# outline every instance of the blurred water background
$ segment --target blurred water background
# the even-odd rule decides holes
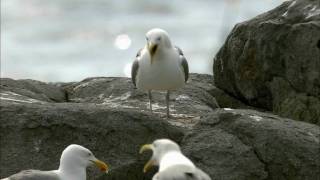
[[[182,48],[188,60],[191,72],[212,74],[212,64],[214,56],[235,24],[251,18],[261,13],[269,10],[281,4],[284,0],[150,0],[1,0],[1,77],[8,77],[16,79],[24,79],[29,78],[38,80],[55,82],[78,81],[87,77],[98,76],[130,76],[131,64],[137,52],[145,43],[145,34],[150,28],[158,27],[167,30],[174,43]]]

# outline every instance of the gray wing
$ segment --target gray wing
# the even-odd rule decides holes
[[[180,50],[182,49],[177,46],[175,46],[175,49],[178,51],[179,55],[185,56],[184,55],[182,50]]]
[[[153,180],[211,180],[211,178],[205,173],[199,169],[198,168],[194,169],[183,165],[178,165],[169,168],[163,171],[157,173],[152,179]]]
[[[140,49],[137,54],[135,59],[132,65],[131,72],[131,78],[134,85],[136,88],[136,77],[138,72],[139,66],[138,58],[140,58],[142,49]]]
[[[31,170],[26,170],[22,171],[7,178],[10,180],[60,180],[57,174],[51,171],[47,171]]]
[[[184,56],[183,51],[177,46],[175,46],[175,48],[179,54],[179,55],[181,66],[183,69],[185,77],[185,81],[186,83],[189,77],[189,70],[188,63],[185,57]]]

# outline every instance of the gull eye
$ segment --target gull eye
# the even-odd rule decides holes
[[[146,40],[149,41],[149,38],[147,37],[146,36]]]
[[[158,36],[157,41],[160,41],[161,39],[161,37],[159,37]]]
[[[90,152],[86,155],[91,156],[92,156],[92,153]]]

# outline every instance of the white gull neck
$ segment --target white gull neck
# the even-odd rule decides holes
[[[159,168],[159,172],[164,170],[168,168],[169,167],[176,165],[184,165],[192,167],[196,168],[195,167],[195,165],[186,157],[180,152],[178,151],[170,151],[168,152],[162,156],[160,161]]]

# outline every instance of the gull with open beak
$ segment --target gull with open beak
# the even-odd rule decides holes
[[[67,147],[62,153],[60,160],[60,165],[58,170],[47,171],[33,170],[25,170],[11,176],[1,180],[86,180],[86,169],[88,166],[95,165],[102,171],[107,173],[109,168],[105,163],[99,160],[95,157],[91,151],[84,147],[79,145],[72,144]]]
[[[140,154],[148,150],[152,150],[153,154],[150,160],[146,163],[144,167],[143,172],[147,172],[152,166],[159,166],[159,171],[153,176],[152,180],[211,180],[211,178],[205,173],[194,165],[194,163],[185,156],[182,153],[178,144],[168,139],[160,139],[155,141],[151,144],[147,144],[142,146],[140,150]]]
[[[151,113],[152,111],[152,99],[151,90],[167,90],[166,101],[167,111],[166,113],[168,118],[170,114],[169,111],[169,107],[170,91],[179,89],[184,86],[188,79],[189,72],[188,65],[187,61],[181,49],[176,46],[173,46],[170,40],[167,32],[161,29],[156,28],[147,32],[146,37],[147,43],[145,47],[140,50],[137,54],[135,61],[133,63],[131,71],[131,76],[133,83],[138,89],[147,90],[148,92]]]

